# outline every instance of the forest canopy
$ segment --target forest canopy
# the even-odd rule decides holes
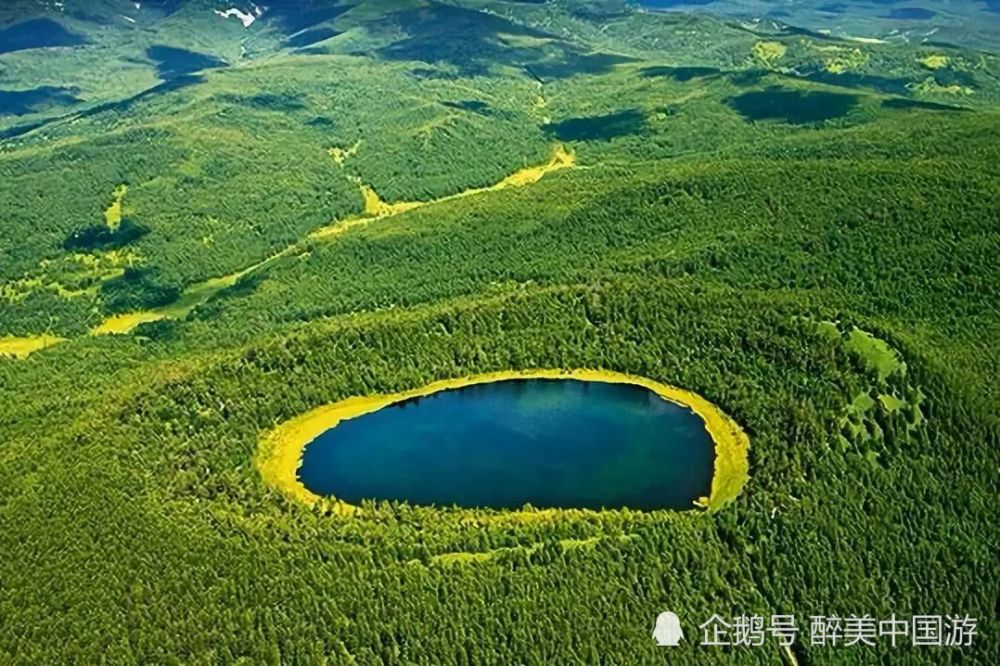
[[[688,639],[671,653],[682,664],[998,664],[996,496],[1000,159],[1000,61],[986,41],[996,13],[969,2],[930,16],[864,2],[820,20],[811,1],[752,18],[729,0],[692,8],[613,1],[276,2],[226,8],[201,0],[51,4],[18,0],[0,7],[0,658],[2,664],[640,664],[664,662],[651,624],[664,609],[679,615]],[[355,516],[321,502],[306,507],[264,481],[256,457],[266,433],[303,413],[346,398],[404,392],[444,379],[538,368],[602,370],[639,376],[694,392],[730,416],[749,437],[749,478],[735,499],[717,510],[504,510],[367,499]],[[704,648],[694,618],[795,614],[803,628],[811,615],[903,617],[929,613],[977,618],[973,646],[813,646],[805,633],[791,646]]]

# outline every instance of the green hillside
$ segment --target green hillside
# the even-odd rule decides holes
[[[273,1],[245,22],[210,0],[54,2],[15,0],[0,10],[0,664],[659,664],[665,656],[648,635],[657,612],[670,607],[681,616],[963,614],[980,621],[973,649],[890,646],[707,649],[690,641],[669,654],[672,663],[922,664],[997,663],[997,448],[1000,317],[1000,57],[980,43],[853,39],[778,22],[648,10],[614,0]],[[400,392],[452,377],[531,368],[592,368],[639,375],[692,390],[726,411],[750,436],[750,479],[737,499],[718,511],[506,511],[370,501],[356,517],[300,504],[264,483],[255,460],[263,433],[312,408],[351,396]]]

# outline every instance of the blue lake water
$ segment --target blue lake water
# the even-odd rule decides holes
[[[397,404],[342,422],[306,445],[298,477],[309,491],[354,503],[367,499],[407,501],[411,504],[503,508],[519,508],[528,503],[536,507],[588,508],[689,509],[695,499],[710,494],[715,448],[702,420],[689,409],[665,401],[652,392],[639,386],[582,381],[533,379],[503,381],[444,391]]]

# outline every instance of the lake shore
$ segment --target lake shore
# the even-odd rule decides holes
[[[665,400],[690,409],[701,418],[714,443],[715,457],[710,497],[700,499],[697,504],[713,511],[724,506],[738,495],[749,477],[749,438],[739,425],[714,404],[693,392],[636,375],[593,369],[562,370],[552,369],[503,371],[437,381],[418,388],[396,393],[352,397],[315,408],[290,420],[267,432],[260,441],[255,462],[265,483],[289,498],[307,506],[324,505],[339,515],[353,515],[358,507],[331,497],[323,497],[308,490],[297,477],[305,447],[317,437],[342,421],[371,413],[398,402],[430,395],[441,391],[500,381],[523,379],[568,379],[581,381],[628,384],[644,387]]]

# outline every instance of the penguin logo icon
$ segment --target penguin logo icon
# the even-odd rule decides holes
[[[678,617],[674,612],[666,611],[659,614],[656,619],[652,635],[658,646],[667,647],[676,647],[683,638],[683,634]]]

